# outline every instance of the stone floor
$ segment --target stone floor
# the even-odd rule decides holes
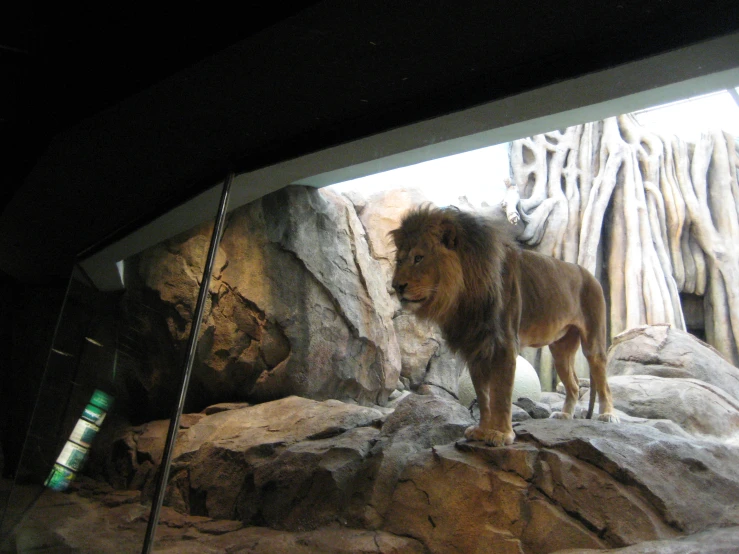
[[[137,554],[141,551],[150,509],[150,505],[141,503],[139,493],[135,491],[94,490],[83,485],[72,492],[61,493],[45,490],[37,497],[10,535],[0,539],[0,553],[5,554],[18,553],[27,554]],[[182,554],[195,553],[218,554],[272,554],[284,552],[299,554],[331,553],[336,554],[365,553],[422,553],[426,550],[415,540],[382,532],[351,529],[339,526],[333,526],[306,532],[288,532],[258,527],[243,528],[241,522],[228,520],[216,520],[206,517],[184,515],[163,506],[153,551],[159,554]],[[16,487],[12,497],[19,499],[21,495]]]
[[[150,506],[141,503],[139,492],[92,488],[83,486],[70,493],[60,493],[44,490],[38,495],[39,488],[12,492],[16,501],[33,501],[12,534],[0,538],[0,554],[137,554],[141,552]],[[288,532],[259,527],[242,527],[241,522],[184,515],[164,506],[161,513],[153,552],[160,554],[418,554],[428,552],[420,543],[412,539],[383,532],[351,529],[337,525],[307,532]],[[614,550],[564,550],[557,554],[736,554],[739,550],[739,527],[715,530],[671,541],[656,541]],[[0,499],[10,491],[10,482],[0,480]]]

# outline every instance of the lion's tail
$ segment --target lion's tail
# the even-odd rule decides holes
[[[591,381],[590,392],[589,403],[588,407],[587,416],[586,414],[587,419],[592,419],[594,408],[596,395],[596,391],[594,390],[592,386],[592,382]]]

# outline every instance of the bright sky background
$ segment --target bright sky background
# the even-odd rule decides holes
[[[422,188],[433,202],[441,206],[456,203],[460,196],[465,196],[473,205],[478,206],[483,202],[492,205],[502,199],[504,189],[503,180],[509,176],[508,161],[508,147],[506,143],[372,175],[333,185],[338,191],[359,190],[366,194],[385,189],[400,187],[409,188]],[[656,130],[661,130],[679,135],[686,140],[694,142],[699,138],[701,132],[714,128],[720,128],[739,136],[739,106],[727,91],[715,93],[648,109],[636,113],[637,120],[644,125]]]
[[[635,114],[639,122],[646,127],[662,130],[679,136],[690,142],[696,142],[700,137],[701,132],[716,128],[739,135],[739,106],[728,92],[723,91],[716,93],[697,97],[640,111]]]
[[[504,189],[503,180],[509,176],[508,161],[508,143],[492,146],[376,174],[333,185],[338,190],[361,190],[365,195],[381,190],[399,187],[406,188],[422,188],[433,202],[441,206],[456,203],[460,196],[466,196],[473,205],[477,206],[485,200],[490,204],[501,199]]]

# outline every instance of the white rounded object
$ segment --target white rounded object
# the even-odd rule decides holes
[[[541,386],[539,378],[534,368],[527,360],[518,355],[516,365],[516,371],[514,383],[514,389],[512,397],[512,402],[522,397],[526,397],[538,402],[541,397]],[[465,406],[469,406],[476,397],[476,394],[468,371],[463,371],[458,382],[458,393],[460,403]]]

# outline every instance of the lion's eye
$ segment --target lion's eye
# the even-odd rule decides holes
[[[424,256],[422,255],[416,255],[414,258],[414,264],[418,264],[419,263],[423,260]]]

